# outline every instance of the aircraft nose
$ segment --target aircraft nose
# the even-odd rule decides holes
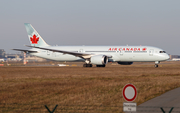
[[[165,55],[165,60],[169,60],[170,58],[168,54]]]

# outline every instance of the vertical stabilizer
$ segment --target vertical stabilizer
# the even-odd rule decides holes
[[[43,47],[44,46],[49,46],[38,33],[33,27],[32,25],[28,23],[24,23],[26,29],[29,39],[31,46]]]

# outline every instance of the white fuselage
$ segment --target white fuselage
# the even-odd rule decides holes
[[[148,46],[47,46],[46,48],[58,50],[61,50],[73,52],[84,53],[98,55],[104,55],[111,56],[111,58],[108,58],[108,61],[111,62],[139,62],[144,61],[142,62],[155,61],[164,61],[169,59],[169,55],[159,48]],[[31,53],[29,54],[44,58],[57,61],[85,61],[82,58],[67,54],[65,54],[58,52],[51,52],[53,51],[38,49],[34,48],[31,50],[35,50],[39,52],[37,53]]]

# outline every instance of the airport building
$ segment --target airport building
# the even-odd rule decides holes
[[[180,56],[178,55],[169,55],[171,60],[175,58],[180,58]]]
[[[4,49],[0,49],[0,58],[5,58],[5,53]]]

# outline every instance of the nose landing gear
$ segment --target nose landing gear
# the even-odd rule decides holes
[[[158,68],[158,63],[159,65],[160,61],[155,61],[155,63],[154,67],[157,68]]]
[[[155,64],[154,67],[157,68],[158,68],[158,64]]]

